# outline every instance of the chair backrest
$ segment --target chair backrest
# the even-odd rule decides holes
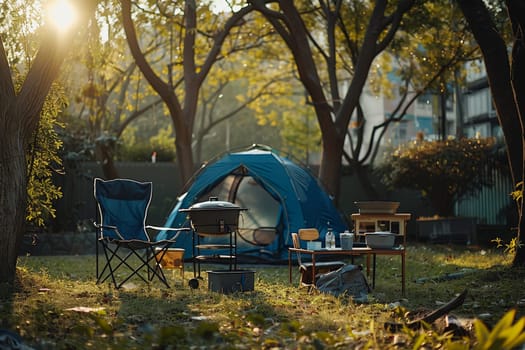
[[[299,237],[297,233],[291,233],[293,245],[293,247],[297,249],[301,248],[300,243]],[[297,260],[299,265],[302,265],[301,258],[301,254],[300,252],[296,252]]]
[[[94,194],[98,210],[98,223],[107,226],[115,226],[124,239],[150,240],[145,228],[147,212],[149,207],[152,195],[152,182],[139,182],[127,179],[118,179],[105,181],[99,178],[95,178],[94,183]],[[100,230],[100,236],[116,239],[120,239],[114,230],[105,228]]]
[[[304,229],[299,229],[298,232],[299,238],[302,240],[309,241],[313,241],[318,239],[319,237],[319,233],[317,229],[315,228],[302,228]]]

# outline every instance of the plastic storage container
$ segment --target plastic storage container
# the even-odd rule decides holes
[[[249,270],[214,270],[212,271],[207,271],[208,275],[208,289],[211,291],[227,294],[237,292],[254,291],[254,277],[255,271]]]
[[[354,237],[353,233],[348,232],[350,231],[346,231],[340,234],[341,249],[344,250],[351,250],[353,246],[353,241]]]
[[[384,249],[389,249],[393,248],[395,241],[395,234],[388,232],[375,232],[373,233],[365,233],[365,240],[366,244],[369,248]]]

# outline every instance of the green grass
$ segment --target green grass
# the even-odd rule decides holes
[[[288,266],[248,266],[255,271],[255,291],[228,295],[207,291],[207,280],[201,281],[199,290],[191,290],[186,283],[193,275],[191,264],[187,264],[184,285],[178,273],[167,272],[173,288],[167,289],[157,282],[148,285],[134,278],[129,287],[116,290],[109,284],[96,285],[94,277],[95,261],[94,256],[20,257],[18,265],[18,281],[14,292],[2,295],[0,302],[1,328],[12,330],[20,334],[29,345],[39,349],[187,349],[277,349],[370,348],[375,349],[412,348],[421,343],[443,348],[468,348],[476,344],[476,338],[454,339],[437,331],[404,331],[396,335],[385,331],[384,323],[388,321],[402,321],[404,311],[428,310],[438,307],[466,289],[470,291],[464,304],[452,313],[461,317],[483,319],[489,326],[495,324],[509,309],[516,309],[519,318],[525,315],[525,297],[523,290],[524,270],[509,269],[510,258],[500,250],[473,250],[441,246],[409,246],[407,253],[407,294],[401,297],[400,257],[378,256],[376,287],[370,295],[370,303],[357,304],[348,298],[338,298],[298,288],[298,272],[294,265],[294,284],[288,283]],[[459,272],[462,277],[455,279],[434,278]],[[77,307],[92,308],[90,312],[68,310]]]

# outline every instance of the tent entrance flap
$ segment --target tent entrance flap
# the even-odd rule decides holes
[[[275,199],[251,176],[237,175],[233,174],[225,177],[224,180],[215,185],[212,189],[199,197],[197,202],[207,200],[210,196],[215,196],[221,199],[227,197],[229,201],[249,210],[242,212],[239,219],[239,234],[243,240],[237,242],[240,248],[253,248],[254,245],[262,245],[256,241],[265,241],[269,238],[256,237],[262,233],[255,230],[259,228],[272,228],[275,230],[280,224],[281,203]],[[270,246],[272,242],[265,243],[264,246]]]

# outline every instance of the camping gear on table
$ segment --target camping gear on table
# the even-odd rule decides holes
[[[359,213],[364,214],[383,214],[387,213],[391,214],[395,214],[401,202],[389,201],[356,201],[355,204],[359,209]]]
[[[241,215],[237,232],[237,253],[240,258],[258,261],[281,261],[287,259],[287,248],[292,246],[291,233],[305,227],[314,227],[319,230],[320,240],[324,240],[328,221],[335,232],[342,232],[348,228],[343,216],[338,212],[329,196],[308,169],[299,165],[270,147],[261,145],[254,146],[238,151],[225,153],[202,166],[184,188],[178,201],[164,225],[175,228],[189,227],[190,223],[184,210],[199,202],[205,201],[210,197],[217,197],[249,210]],[[185,236],[178,239],[176,246],[186,248],[186,259],[191,256],[192,239]],[[167,231],[159,234],[157,239],[165,239],[171,234]]]
[[[299,287],[304,286],[309,288],[313,286],[315,281],[314,274],[317,275],[320,273],[336,270],[345,265],[345,263],[341,261],[318,261],[315,265],[315,271],[312,271],[314,267],[312,261],[303,261],[301,252],[296,251],[296,255],[301,275]],[[319,234],[315,228],[306,228],[299,230],[299,233],[293,233],[291,234],[293,242],[293,248],[297,249],[301,249],[301,240],[310,240],[317,239]]]
[[[345,231],[339,235],[340,237],[340,241],[341,249],[346,250],[351,250],[353,247],[354,234],[349,232],[350,231]]]
[[[365,240],[366,244],[369,248],[376,249],[392,249],[394,245],[395,241],[395,234],[390,232],[370,232],[365,234]]]

